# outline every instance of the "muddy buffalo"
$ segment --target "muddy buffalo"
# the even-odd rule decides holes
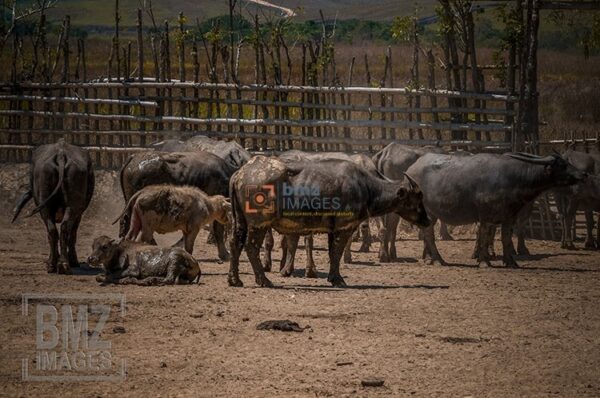
[[[396,212],[409,221],[426,227],[430,222],[422,202],[422,194],[416,184],[407,177],[402,181],[393,182],[377,178],[361,167],[350,161],[334,159],[319,161],[284,162],[274,157],[256,156],[233,175],[230,184],[230,194],[234,223],[231,244],[232,251],[228,281],[231,286],[243,286],[239,276],[239,257],[244,246],[254,272],[256,283],[261,286],[273,286],[265,275],[260,259],[259,253],[267,228],[273,228],[282,234],[328,233],[330,267],[328,280],[333,286],[342,287],[346,285],[339,271],[340,260],[347,242],[356,228],[369,217],[380,216],[389,212]]]
[[[104,283],[150,285],[183,284],[199,280],[201,274],[198,262],[188,253],[180,247],[162,248],[126,240],[116,240],[106,236],[100,236],[93,241],[92,252],[88,259],[89,264],[95,267],[104,267],[105,275],[96,277],[98,281]]]
[[[209,196],[198,188],[189,186],[176,186],[164,184],[147,186],[133,195],[116,221],[123,217],[127,217],[131,220],[129,230],[126,235],[126,239],[135,240],[141,232],[141,242],[152,243],[154,231],[161,234],[177,231],[182,231],[185,250],[192,255],[195,240],[201,228],[205,225],[215,221],[224,225],[228,224],[231,207],[228,198],[221,195]]]
[[[23,208],[32,197],[37,207],[28,216],[39,212],[46,227],[50,246],[50,254],[47,263],[47,272],[55,272],[68,274],[72,272],[71,267],[79,266],[76,250],[77,232],[83,214],[90,202],[94,191],[94,172],[89,155],[86,151],[80,148],[66,143],[62,139],[57,143],[40,146],[33,152],[29,190],[23,194],[16,206],[12,222],[14,222]],[[56,224],[60,223],[60,237]]]
[[[521,209],[536,198],[541,192],[555,187],[573,185],[585,176],[559,155],[541,157],[525,154],[506,154],[502,155],[484,154],[462,157],[437,154],[427,154],[420,158],[407,170],[407,174],[416,180],[423,190],[423,199],[427,210],[433,219],[440,219],[452,225],[461,225],[479,222],[483,230],[488,230],[491,225],[498,224],[502,225],[503,265],[510,267],[518,266],[513,256],[514,248],[512,244],[512,228]],[[435,245],[435,237],[431,226],[424,229],[424,251],[423,256],[428,262],[445,264]],[[489,234],[482,233],[478,242],[479,248],[478,262],[489,263]]]
[[[351,161],[364,168],[375,176],[386,179],[377,170],[373,162],[370,157],[364,154],[348,154],[340,152],[322,152],[314,153],[295,150],[290,150],[279,155],[279,159],[285,162],[312,161],[320,161],[330,159],[334,159]],[[281,242],[282,252],[282,256],[280,264],[280,273],[284,276],[289,276],[294,272],[295,253],[298,245],[299,235],[290,234],[284,236]],[[316,278],[317,274],[313,256],[314,239],[312,234],[305,235],[305,243],[307,262],[305,269],[305,277]],[[265,248],[264,271],[271,271],[272,258],[271,255],[274,244],[272,230],[268,228],[265,239]],[[371,241],[368,219],[360,225],[363,241],[359,251],[368,252]],[[352,262],[351,249],[351,240],[349,240],[344,252],[344,262],[348,263]],[[377,225],[381,226],[380,218],[376,217]]]
[[[200,189],[209,195],[220,195],[227,196],[229,180],[236,169],[218,156],[205,151],[189,152],[151,152],[134,154],[127,160],[120,173],[120,180],[125,203],[138,191],[147,186],[156,184],[189,185]],[[220,259],[225,260],[229,257],[224,241],[224,227],[216,221],[212,224]],[[119,236],[123,237],[129,230],[129,217],[122,217]]]

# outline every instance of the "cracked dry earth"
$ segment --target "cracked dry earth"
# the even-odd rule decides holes
[[[0,396],[24,396],[98,397],[110,396],[434,396],[452,397],[479,396],[600,396],[600,251],[563,251],[556,242],[530,241],[531,258],[520,258],[521,269],[478,268],[469,257],[473,245],[472,234],[456,232],[456,242],[440,242],[440,251],[453,266],[436,268],[416,261],[423,249],[413,230],[399,234],[409,239],[398,243],[400,261],[381,265],[377,259],[377,242],[368,253],[353,253],[356,262],[341,268],[349,289],[332,289],[326,281],[327,259],[324,235],[316,238],[316,264],[320,271],[318,279],[303,279],[304,250],[298,251],[296,276],[285,279],[274,273],[268,275],[278,289],[256,289],[245,254],[241,265],[243,288],[229,288],[226,283],[227,265],[216,262],[216,247],[206,244],[207,231],[202,231],[196,242],[195,257],[199,259],[203,275],[200,285],[155,287],[101,286],[87,267],[70,276],[46,274],[43,263],[48,252],[44,227],[38,218],[23,219],[11,226],[9,214],[19,191],[26,183],[26,165],[0,167],[0,204],[5,210],[0,218],[0,358]],[[111,342],[113,356],[127,360],[126,378],[122,382],[62,381],[21,381],[21,359],[33,357],[36,350],[35,317],[21,315],[22,293],[125,293],[127,310],[123,319],[111,317],[100,337]],[[115,173],[99,172],[97,194],[81,225],[78,247],[81,262],[89,255],[92,238],[102,234],[116,235],[117,227],[110,224],[122,207]],[[272,319],[289,319],[308,329],[300,333],[256,330],[256,324]],[[385,380],[383,387],[362,387],[360,381],[373,378]],[[159,244],[173,243],[178,237],[177,233],[159,237]]]

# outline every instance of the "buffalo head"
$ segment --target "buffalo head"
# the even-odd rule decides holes
[[[538,156],[526,153],[512,153],[508,156],[529,163],[544,166],[544,173],[553,181],[556,186],[566,186],[575,184],[581,181],[585,178],[586,174],[574,166],[569,162],[563,158],[560,154],[556,153],[543,157]]]
[[[88,258],[88,264],[93,267],[104,267],[107,272],[112,271],[112,268],[120,266],[116,260],[118,258],[120,249],[117,241],[107,236],[100,236],[93,241],[92,248],[92,253]]]
[[[427,227],[431,224],[431,220],[428,215],[423,203],[423,195],[416,181],[406,173],[405,175],[407,182],[403,182],[397,192],[399,203],[395,211],[400,216],[410,222],[420,227]]]

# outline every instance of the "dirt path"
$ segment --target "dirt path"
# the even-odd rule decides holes
[[[257,4],[258,5],[269,7],[281,10],[287,17],[294,17],[296,14],[292,9],[281,6],[262,0],[247,0],[248,2]]]
[[[0,220],[0,396],[106,397],[111,396],[300,396],[417,396],[421,397],[510,396],[600,396],[600,252],[561,250],[555,242],[534,241],[530,246],[533,257],[520,260],[523,269],[477,268],[469,257],[473,241],[467,238],[452,242],[440,242],[440,250],[453,267],[432,267],[413,260],[419,257],[423,246],[413,236],[397,245],[404,260],[388,264],[378,264],[375,244],[370,253],[353,253],[357,262],[342,267],[349,289],[332,289],[326,281],[327,256],[324,236],[317,237],[316,263],[320,272],[319,279],[304,279],[299,269],[294,277],[284,279],[274,272],[268,276],[280,289],[256,289],[245,255],[240,268],[245,288],[227,287],[227,264],[216,263],[216,247],[205,244],[206,232],[202,230],[195,247],[204,274],[200,285],[159,287],[99,286],[90,270],[70,276],[48,275],[42,264],[48,252],[45,234],[39,219],[31,218],[11,225],[5,212]],[[22,293],[78,293],[93,294],[120,293],[126,296],[127,312],[123,319],[110,319],[102,338],[111,342],[114,355],[127,361],[126,379],[121,382],[22,382],[21,359],[34,357],[36,342],[35,318],[21,315]],[[78,248],[81,259],[89,254],[91,240],[100,233],[115,234],[116,226],[109,225],[121,206],[114,173],[98,175],[99,190],[82,224]],[[0,192],[0,207],[11,208],[24,168],[0,168],[0,182],[11,189]],[[310,328],[299,334],[256,330],[256,324],[269,319],[290,319]],[[371,377],[385,379],[383,388],[362,388],[361,380]],[[159,238],[159,245],[176,241],[176,234]],[[298,267],[305,265],[304,250],[299,250]]]

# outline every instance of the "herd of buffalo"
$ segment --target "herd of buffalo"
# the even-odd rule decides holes
[[[276,156],[252,155],[236,142],[219,141],[203,136],[195,136],[186,141],[171,140],[157,143],[148,151],[129,156],[119,175],[125,206],[114,222],[119,222],[119,238],[100,236],[94,240],[88,264],[104,268],[105,274],[97,279],[103,283],[164,284],[188,283],[200,279],[200,266],[192,255],[195,240],[201,227],[209,226],[221,260],[230,260],[229,286],[243,286],[239,276],[239,258],[244,248],[259,286],[273,286],[265,274],[272,268],[273,229],[282,234],[283,255],[279,269],[284,277],[292,274],[300,234],[305,236],[307,254],[306,277],[317,276],[312,254],[312,233],[327,233],[330,265],[328,280],[335,287],[345,287],[339,268],[341,260],[351,262],[350,244],[355,233],[362,235],[361,251],[368,251],[371,240],[368,220],[377,221],[380,242],[379,261],[384,262],[397,259],[396,232],[400,217],[419,227],[424,244],[423,259],[430,264],[446,264],[436,246],[434,226],[439,219],[442,239],[452,239],[445,225],[479,224],[473,256],[479,263],[490,264],[496,227],[501,226],[502,262],[507,267],[518,267],[513,255],[528,254],[522,227],[539,195],[550,190],[555,196],[563,227],[562,248],[573,248],[572,227],[577,210],[585,210],[587,229],[585,248],[600,248],[600,233],[593,237],[594,211],[600,211],[600,155],[568,149],[562,154],[554,153],[544,157],[523,153],[491,154],[487,153],[449,152],[439,147],[415,147],[392,143],[374,155],[289,150]],[[79,266],[76,245],[78,227],[94,193],[94,170],[88,153],[83,149],[61,141],[39,147],[33,152],[29,189],[17,202],[13,222],[32,197],[36,206],[28,215],[39,213],[47,229],[50,250],[47,272],[72,273],[71,268]],[[184,233],[180,243],[168,248],[157,247],[153,235],[175,231]],[[513,229],[518,238],[517,249],[512,244]],[[264,258],[259,255],[264,243]]]

